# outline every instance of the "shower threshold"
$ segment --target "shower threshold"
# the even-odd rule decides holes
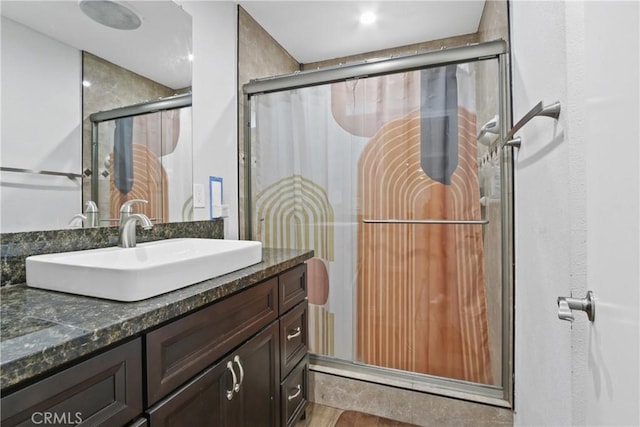
[[[415,391],[439,395],[446,397],[481,403],[504,408],[511,408],[510,402],[504,399],[503,391],[501,387],[421,374],[348,361],[311,353],[309,357],[309,370],[327,374]]]

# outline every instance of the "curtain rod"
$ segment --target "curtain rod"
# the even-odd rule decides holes
[[[91,122],[96,123],[119,118],[138,115],[155,112],[191,106],[192,104],[192,93],[187,93],[145,102],[115,109],[94,113],[89,116]]]
[[[248,96],[264,93],[273,92],[342,81],[350,79],[377,76],[402,71],[409,71],[432,66],[439,66],[476,60],[487,59],[496,57],[507,52],[506,42],[502,39],[489,42],[439,50],[408,56],[394,58],[372,62],[353,64],[324,69],[298,72],[284,75],[252,80],[243,86],[243,93]]]

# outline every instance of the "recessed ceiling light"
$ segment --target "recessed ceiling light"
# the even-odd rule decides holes
[[[190,62],[192,62],[194,58],[194,55],[190,53],[187,57]]]
[[[373,24],[376,20],[377,18],[374,12],[368,11],[363,13],[360,17],[360,23],[364,25],[369,25]]]
[[[83,86],[86,87],[90,87],[91,85],[91,83],[89,81],[85,80],[83,80],[82,83]]]
[[[125,30],[133,30],[138,28],[142,25],[142,20],[133,10],[121,3],[109,0],[79,0],[79,6],[83,13],[96,22],[114,29]]]

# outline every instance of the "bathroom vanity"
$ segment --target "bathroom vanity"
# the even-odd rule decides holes
[[[308,393],[306,267],[303,261],[313,256],[311,251],[264,249],[262,263],[169,293],[135,303],[124,303],[33,289],[22,285],[2,289],[2,361],[0,374],[2,382],[2,426],[41,424],[48,420],[63,424],[142,426],[291,426],[304,416]]]

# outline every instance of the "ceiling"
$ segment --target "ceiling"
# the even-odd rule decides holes
[[[362,53],[477,32],[485,1],[481,0],[461,1],[457,0],[371,1],[300,1],[238,0],[239,4],[276,40],[299,62],[306,63],[337,58]],[[366,26],[359,23],[360,14],[367,11],[374,11],[378,18],[374,24]]]
[[[297,0],[281,1],[259,0],[209,0],[214,1],[232,1],[239,4],[299,62],[307,63],[477,32],[485,0],[348,1],[315,1]],[[99,25],[80,12],[77,0],[47,0],[41,1],[1,0],[1,14],[6,17],[80,50],[85,50],[169,87],[176,89],[191,86],[191,65],[187,58],[192,46],[191,17],[172,1],[130,0],[123,2],[143,17],[143,25],[136,31],[116,30]],[[365,26],[359,23],[359,15],[366,11],[374,11],[379,18],[373,25]],[[180,3],[206,0],[179,0]]]
[[[134,31],[125,31],[109,28],[96,23],[81,12],[77,1],[70,0],[20,1],[1,0],[1,15],[77,49],[87,51],[171,88],[177,89],[191,86],[191,64],[187,56],[192,52],[192,40],[191,17],[172,1],[127,1],[126,5],[135,11],[143,20],[142,26]]]

